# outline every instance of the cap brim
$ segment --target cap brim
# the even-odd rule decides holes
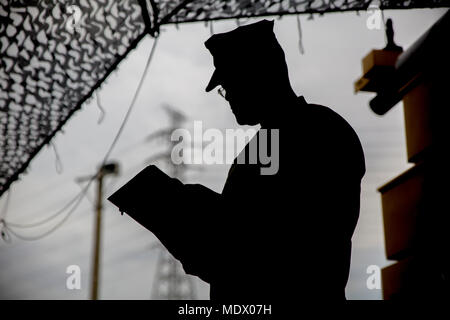
[[[207,92],[209,92],[219,85],[220,85],[219,77],[218,75],[217,68],[213,73],[209,82],[205,90]]]

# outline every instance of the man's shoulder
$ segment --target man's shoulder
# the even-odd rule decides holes
[[[356,139],[359,143],[359,139],[355,131],[348,121],[342,116],[337,112],[330,107],[318,104],[308,103],[302,111],[300,107],[296,112],[300,112],[299,117],[305,116],[304,122],[305,121],[309,124],[307,125],[322,131],[324,134],[328,135],[338,136],[342,135],[346,136],[351,139]]]
[[[329,124],[334,124],[339,127],[344,128],[351,129],[353,132],[353,129],[346,119],[343,118],[340,114],[335,111],[330,107],[318,104],[308,103],[307,105],[309,116],[313,117],[312,121],[313,120],[317,120]]]
[[[299,117],[306,117],[302,122],[306,127],[307,133],[314,136],[316,141],[321,143],[320,146],[327,146],[330,152],[334,152],[340,155],[343,161],[350,162],[356,161],[361,168],[361,174],[363,175],[365,171],[365,163],[364,154],[361,142],[356,132],[347,120],[331,108],[320,104],[306,103],[303,110],[299,110]]]

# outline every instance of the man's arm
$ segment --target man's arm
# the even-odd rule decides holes
[[[217,250],[217,242],[219,238],[213,224],[217,219],[223,201],[221,195],[201,185],[195,184],[184,184],[177,179],[171,178],[155,166],[148,166],[111,196],[108,199],[135,220],[154,234],[175,258],[181,261],[186,272],[198,276],[209,283],[211,266],[214,262],[214,250]]]
[[[218,247],[220,233],[215,226],[220,215],[223,200],[221,195],[199,184],[184,184],[177,179],[173,179],[173,200],[169,205],[172,218],[167,219],[164,225],[157,229],[154,233],[172,255],[181,262],[186,273],[198,276],[206,282],[210,282],[211,272],[214,268],[215,258]]]

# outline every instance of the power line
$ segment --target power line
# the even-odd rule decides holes
[[[67,210],[73,203],[77,203],[77,199],[82,198],[84,192],[87,188],[85,187],[79,194],[70,201],[63,207],[50,216],[37,222],[32,223],[28,224],[22,224],[7,222],[8,226],[10,226],[16,228],[33,228],[44,224],[52,220]]]
[[[25,236],[18,233],[12,229],[6,221],[3,221],[4,226],[6,230],[16,237],[22,240],[31,241],[37,240],[41,239],[50,234],[59,228],[64,222],[68,220],[68,219],[79,205],[80,204],[82,199],[83,199],[83,196],[80,196],[74,206],[69,211],[65,217],[58,223],[50,229],[43,233],[37,236]]]
[[[131,103],[124,118],[120,127],[110,147],[106,154],[102,163],[102,165],[104,165],[108,159],[114,148],[118,140],[121,135],[126,124],[127,123],[132,110],[133,109],[139,93],[140,91],[146,75],[155,50],[158,39],[158,37],[155,37],[151,50],[144,69],[144,72],[140,80],[137,88],[134,95]]]

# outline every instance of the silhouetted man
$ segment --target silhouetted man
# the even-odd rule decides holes
[[[348,123],[331,109],[318,105],[308,104],[303,97],[297,97],[290,84],[284,53],[273,33],[273,22],[264,20],[226,33],[214,35],[204,43],[214,58],[215,70],[206,90],[210,91],[219,85],[226,91],[225,98],[229,103],[238,123],[242,125],[259,125],[270,133],[279,130],[279,144],[277,149],[273,141],[268,141],[269,152],[278,152],[279,168],[274,174],[261,174],[261,168],[268,166],[258,160],[256,164],[235,162],[231,167],[222,193],[218,194],[200,185],[185,185],[175,179],[165,178],[157,173],[151,173],[154,182],[148,181],[154,191],[171,198],[171,212],[147,214],[147,225],[175,257],[181,261],[186,272],[198,276],[210,284],[210,299],[269,299],[273,298],[308,299],[345,299],[345,288],[349,273],[351,250],[351,238],[359,216],[361,180],[365,172],[364,156],[358,137]],[[151,211],[147,203],[139,206],[134,200],[134,210]],[[242,152],[250,158],[252,140]],[[259,133],[252,139],[263,139]],[[187,214],[184,208],[192,208]]]

